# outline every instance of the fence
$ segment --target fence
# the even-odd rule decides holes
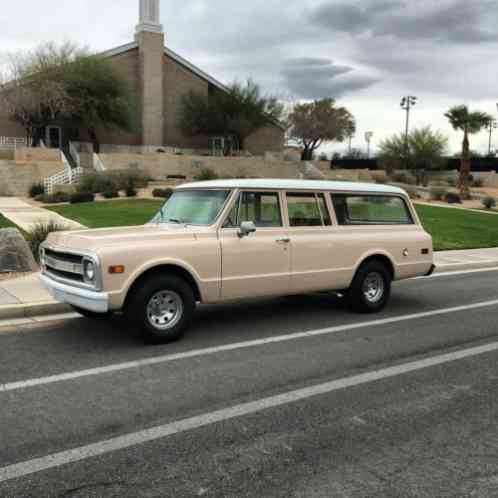
[[[29,145],[31,145],[31,141],[28,145],[28,142],[26,138],[22,137],[10,137],[0,136],[0,149],[16,149],[19,147],[25,147]]]
[[[71,185],[76,183],[79,179],[83,172],[82,167],[72,168],[65,155],[61,150],[61,159],[64,164],[64,170],[53,175],[45,179],[44,182],[45,192],[50,195],[53,193],[54,186],[59,185]]]

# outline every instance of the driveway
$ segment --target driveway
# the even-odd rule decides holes
[[[353,315],[338,299],[325,295],[256,300],[200,308],[191,330],[180,343],[145,348],[137,334],[120,316],[104,322],[80,318],[50,323],[0,329],[0,496],[5,497],[251,497],[379,497],[498,496],[498,280],[498,270],[456,273],[395,283],[391,306],[378,316]]]
[[[38,207],[33,206],[21,199],[14,197],[0,197],[0,214],[1,214],[26,232],[32,231],[33,227],[40,223],[45,224],[52,222],[65,228],[71,230],[85,228],[84,226],[72,220],[65,218],[54,212]]]

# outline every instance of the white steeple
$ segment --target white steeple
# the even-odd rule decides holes
[[[139,17],[139,23],[136,29],[137,33],[145,31],[157,33],[163,33],[163,27],[160,23],[160,0],[140,0]]]

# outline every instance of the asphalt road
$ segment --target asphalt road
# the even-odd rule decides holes
[[[0,329],[0,497],[9,497],[355,497],[498,497],[498,271],[489,271],[439,276],[395,284],[391,306],[379,316],[353,315],[339,300],[327,294],[263,300],[200,308],[192,331],[178,344],[144,348],[137,334],[119,317],[109,322],[93,322],[83,318],[32,326]]]

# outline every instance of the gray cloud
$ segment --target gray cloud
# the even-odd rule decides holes
[[[310,21],[316,25],[328,30],[339,33],[362,34],[372,37],[390,36],[400,40],[443,41],[459,44],[469,44],[489,42],[498,42],[498,11],[495,0],[472,1],[466,0],[448,0],[435,4],[422,1],[415,3],[404,1],[371,2],[367,4],[361,3],[345,3],[329,2],[318,7],[310,15]]]
[[[323,58],[297,58],[286,61],[281,72],[291,93],[298,98],[311,99],[329,97],[338,98],[349,93],[367,88],[373,85],[377,80],[369,76],[353,74],[354,68],[350,66],[334,64],[331,60]]]

